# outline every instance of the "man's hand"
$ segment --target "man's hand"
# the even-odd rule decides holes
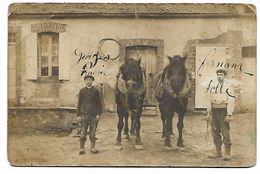
[[[77,118],[78,123],[79,122],[83,121],[82,120],[82,119],[79,115]]]
[[[224,120],[224,121],[228,123],[231,122],[232,118],[231,119],[231,115],[227,115]]]
[[[95,120],[98,121],[100,120],[100,115],[97,115]]]

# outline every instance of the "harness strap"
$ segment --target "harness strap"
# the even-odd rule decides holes
[[[156,86],[156,96],[158,97],[162,97],[164,90],[172,97],[176,99],[185,97],[190,94],[191,89],[192,85],[191,83],[191,79],[188,73],[186,73],[186,78],[183,87],[180,92],[178,96],[173,90],[168,79],[167,78],[162,79],[162,74],[162,72],[160,72],[156,77],[161,76],[161,77],[157,78],[159,79]],[[165,77],[167,76],[167,72],[165,75]]]
[[[127,90],[125,82],[122,78],[122,74],[120,71],[117,76],[117,79],[116,86],[119,90],[121,92],[124,94],[127,94]],[[143,82],[142,85],[137,91],[138,96],[142,95],[146,90],[147,89],[146,76],[144,71],[142,71]]]
[[[122,78],[122,74],[120,71],[117,76],[117,79],[116,86],[119,90],[121,92],[124,94],[127,94],[127,89],[125,83],[125,82]]]

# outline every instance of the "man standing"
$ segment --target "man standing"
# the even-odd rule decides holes
[[[102,112],[102,108],[100,95],[98,90],[92,85],[94,80],[94,77],[90,75],[86,75],[84,78],[84,81],[86,85],[86,87],[82,88],[79,93],[77,109],[77,113],[78,121],[82,121],[82,130],[80,138],[80,151],[79,153],[80,155],[85,153],[84,145],[85,145],[87,131],[89,126],[90,126],[90,139],[91,145],[90,152],[95,153],[99,152],[98,151],[95,146],[95,142],[96,140],[95,136],[96,130],[100,116]]]
[[[210,121],[212,137],[216,148],[216,152],[214,154],[207,156],[210,158],[221,158],[222,156],[221,147],[222,143],[224,143],[225,147],[225,154],[223,160],[227,161],[231,160],[231,154],[230,156],[231,148],[230,130],[230,125],[231,117],[233,113],[234,109],[234,101],[235,95],[234,97],[233,92],[231,87],[225,80],[225,78],[227,74],[226,70],[222,69],[220,69],[216,71],[217,77],[217,81],[215,81],[211,80],[206,91],[209,100],[207,109],[208,113],[207,117]],[[222,140],[223,137],[223,141]]]

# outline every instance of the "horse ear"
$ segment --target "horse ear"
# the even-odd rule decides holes
[[[139,64],[141,64],[141,57],[138,61]]]
[[[120,66],[119,69],[121,72],[124,70],[124,64]]]
[[[172,57],[168,56],[167,56],[170,63],[172,61]]]

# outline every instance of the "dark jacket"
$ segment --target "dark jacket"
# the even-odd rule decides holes
[[[99,115],[102,113],[102,109],[101,98],[99,92],[96,88],[92,86],[93,87],[89,88],[85,87],[80,90],[78,98],[77,112],[77,116],[84,115],[94,116]]]

